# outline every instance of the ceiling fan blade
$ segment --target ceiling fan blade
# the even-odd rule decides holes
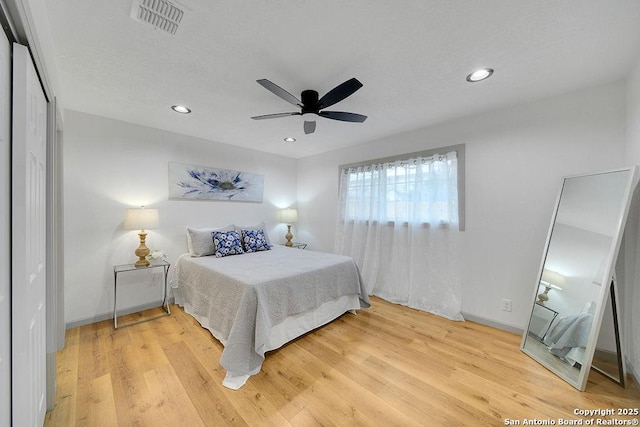
[[[271,114],[256,116],[251,117],[251,119],[258,120],[268,119],[286,117],[296,115],[301,115],[301,113],[297,112],[288,112],[286,113],[279,113]]]
[[[256,81],[265,88],[279,97],[292,104],[297,106],[302,107],[302,102],[296,97],[277,85],[266,79],[261,79]]]
[[[356,122],[363,123],[367,118],[367,116],[355,113],[344,112],[334,111],[322,111],[317,113],[322,117],[335,120],[351,122]]]
[[[335,104],[341,101],[351,95],[364,85],[355,78],[351,78],[353,79],[348,80],[326,93],[323,97],[319,99],[317,105],[319,109],[325,108]]]
[[[309,134],[314,133],[316,126],[316,122],[314,121],[304,121],[304,132],[305,134]]]

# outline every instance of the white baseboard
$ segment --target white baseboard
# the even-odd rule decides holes
[[[111,310],[110,312],[96,315],[91,317],[70,322],[65,325],[66,329],[70,329],[99,322],[104,320],[113,319],[113,313]],[[120,309],[118,311],[118,317],[129,314],[153,308],[159,307],[162,303],[161,299],[156,301],[132,307]],[[173,304],[174,300],[173,296],[168,298],[169,304]]]
[[[468,313],[462,312],[462,316],[467,320],[471,321],[502,330],[520,335],[524,332],[522,328],[516,327],[512,325],[505,324],[498,322],[479,316],[473,315]]]

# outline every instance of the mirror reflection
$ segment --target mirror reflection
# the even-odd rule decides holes
[[[592,328],[599,327],[603,305],[608,295],[613,262],[619,243],[622,222],[626,216],[633,172],[629,169],[605,173],[579,176],[565,178],[548,240],[543,264],[528,327],[523,338],[523,350],[579,389],[584,389],[594,350],[597,334],[592,336]],[[600,339],[611,349],[611,340],[615,341],[615,337],[602,335]]]

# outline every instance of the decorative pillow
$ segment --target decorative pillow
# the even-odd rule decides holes
[[[226,231],[227,232],[217,231],[212,232],[213,242],[216,249],[215,254],[216,257],[222,257],[232,255],[240,254],[244,253],[239,233],[236,230]]]
[[[242,226],[234,225],[236,231],[242,235],[242,231],[245,230],[256,230],[254,231],[262,230],[266,241],[269,246],[271,246],[271,243],[267,232],[266,231],[266,227],[264,222],[255,225],[249,226]]]
[[[212,238],[212,233],[216,231],[229,231],[234,230],[234,225],[229,225],[222,228],[214,228],[196,229],[198,228],[187,227],[187,243],[189,252],[192,256],[197,257],[212,255],[215,253],[215,247]]]
[[[242,242],[244,251],[248,253],[260,251],[269,250],[270,246],[266,240],[264,231],[262,229],[256,230],[247,230],[245,228],[242,232]]]

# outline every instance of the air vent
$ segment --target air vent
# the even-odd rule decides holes
[[[134,0],[132,5],[131,14],[132,18],[140,22],[144,22],[150,24],[155,28],[169,33],[173,35],[175,34],[185,12],[174,5],[174,4],[166,0]]]

